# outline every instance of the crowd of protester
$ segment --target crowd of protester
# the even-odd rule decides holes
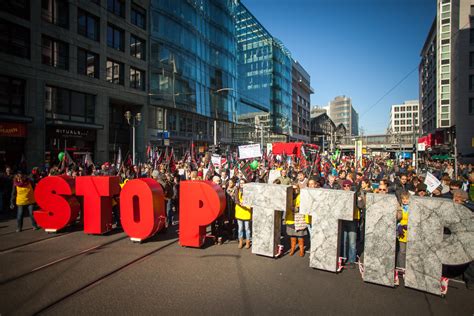
[[[305,257],[305,237],[312,232],[310,216],[299,213],[299,193],[302,188],[324,188],[334,190],[355,191],[356,205],[353,221],[342,221],[341,257],[345,258],[345,267],[354,268],[359,262],[363,261],[366,200],[367,193],[384,194],[395,194],[399,203],[399,209],[393,210],[397,220],[397,246],[396,265],[402,271],[405,266],[409,219],[409,201],[412,196],[443,198],[450,199],[474,211],[474,168],[472,164],[460,164],[455,167],[453,161],[442,161],[426,160],[418,166],[418,173],[410,160],[393,161],[384,157],[372,157],[356,163],[354,156],[343,156],[333,160],[328,156],[314,156],[310,163],[286,156],[265,156],[261,159],[246,161],[228,159],[222,166],[211,164],[211,154],[193,158],[186,156],[182,160],[152,161],[136,165],[105,163],[99,166],[91,165],[87,167],[74,164],[67,166],[59,164],[48,169],[33,168],[30,174],[19,172],[15,173],[8,167],[0,174],[0,210],[3,215],[13,214],[11,210],[16,210],[17,232],[21,232],[23,225],[23,212],[27,209],[34,229],[39,229],[32,215],[35,203],[33,191],[36,183],[42,178],[48,176],[66,174],[72,177],[87,175],[119,175],[123,186],[128,180],[139,178],[153,178],[163,187],[166,203],[167,227],[175,225],[179,220],[179,191],[180,181],[209,180],[222,187],[226,195],[226,211],[211,226],[211,235],[217,244],[237,240],[239,249],[251,249],[252,231],[252,209],[243,204],[242,193],[243,184],[250,182],[271,183],[293,186],[294,196],[293,207],[285,212],[283,223],[286,229],[283,237],[288,239],[290,257],[295,254],[298,246],[300,256]],[[424,181],[429,172],[441,181],[441,185],[430,192]],[[467,286],[472,289],[474,280],[474,268],[472,261],[464,274]],[[114,208],[114,219],[116,226],[120,230],[120,222],[117,204]],[[271,179],[272,170],[278,170],[278,177]],[[280,246],[280,255],[284,253],[284,247]]]

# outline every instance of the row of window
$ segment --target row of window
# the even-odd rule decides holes
[[[418,106],[416,105],[412,106],[394,106],[394,112],[399,112],[414,111],[418,111]]]
[[[0,18],[0,52],[28,59],[30,58],[30,33],[29,29],[23,27]],[[42,46],[43,56],[47,56],[48,60],[43,59],[43,63],[49,64],[62,69],[68,69],[68,44],[58,40],[43,36],[42,41]],[[108,46],[119,50],[124,51],[124,31],[109,25],[108,30],[107,42]],[[141,60],[146,60],[146,41],[130,33],[130,55]],[[94,37],[98,35],[99,31],[93,24],[87,23],[88,19],[85,18],[86,23],[83,28],[79,28],[80,32],[85,32],[81,35]]]
[[[64,28],[69,28],[69,2],[66,0],[42,0],[42,19],[47,22],[57,25]],[[134,25],[143,29],[146,29],[146,10],[132,3],[130,14],[130,22]],[[107,0],[107,10],[121,17],[125,18],[125,0]],[[84,15],[93,17],[89,22],[95,21],[98,22],[99,18],[80,9],[78,9],[78,23],[85,24],[83,19]],[[100,1],[91,1],[99,5],[100,5]]]
[[[50,86],[46,86],[44,97],[45,102],[44,103],[46,115],[47,118],[80,122],[87,123],[94,123],[96,99],[95,95],[80,92],[67,89]]]
[[[411,119],[409,120],[396,120],[394,121],[394,125],[412,125],[412,121]],[[418,125],[418,119],[415,120],[415,125]]]
[[[393,116],[397,119],[398,118],[406,118],[404,117],[411,118],[412,116],[412,112],[408,112],[410,113],[404,113],[396,114]],[[414,112],[413,115],[414,117],[418,117],[418,112]]]
[[[68,44],[43,35],[42,40],[42,63],[48,65],[65,70],[69,70],[69,50]],[[90,77],[100,79],[100,59],[98,54],[78,47],[77,56],[77,70],[79,74],[85,75]],[[123,85],[124,83],[124,64],[107,58],[106,69],[106,81],[111,83]],[[145,72],[136,68],[130,67],[130,87],[141,90],[145,90]]]

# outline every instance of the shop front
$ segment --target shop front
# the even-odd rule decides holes
[[[66,150],[76,164],[81,164],[84,162],[86,154],[90,154],[93,161],[94,161],[94,154],[96,142],[97,131],[94,129],[90,129],[74,127],[60,126],[48,126],[46,133],[46,143],[45,162],[50,165],[59,164],[58,154]]]
[[[4,170],[5,166],[19,167],[21,163],[24,156],[24,152],[26,139],[27,135],[27,127],[26,123],[12,122],[0,122],[0,170]]]

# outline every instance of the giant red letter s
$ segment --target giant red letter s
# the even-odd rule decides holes
[[[79,214],[80,206],[77,200],[73,195],[75,193],[74,178],[67,176],[50,176],[41,180],[36,187],[34,193],[36,201],[41,210],[34,212],[34,217],[39,226],[43,228],[47,231],[56,231],[61,229],[74,222],[78,215]]]
[[[84,196],[83,210],[84,214],[84,232],[88,234],[102,234],[112,229],[112,198],[120,193],[119,177],[115,176],[103,176],[101,177],[91,176],[76,177],[76,194],[79,195]]]
[[[179,239],[181,246],[200,247],[204,243],[206,226],[220,216],[225,208],[226,204],[225,194],[220,186],[208,181],[183,181],[180,185],[180,228]]]
[[[133,240],[141,241],[151,237],[164,227],[165,222],[164,197],[163,191],[160,185],[155,180],[148,178],[129,180],[122,190],[120,197],[120,204],[121,222],[124,230],[127,234]]]

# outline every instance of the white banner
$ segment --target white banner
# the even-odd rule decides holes
[[[211,163],[215,166],[213,167],[217,167],[220,168],[221,166],[221,159],[220,155],[212,155],[211,158]]]
[[[238,147],[239,151],[239,159],[246,159],[260,157],[262,156],[260,145],[261,144],[253,144],[249,145],[243,145]]]
[[[424,182],[427,186],[427,190],[430,192],[432,192],[441,185],[441,183],[434,175],[429,172],[427,172],[426,177]]]

